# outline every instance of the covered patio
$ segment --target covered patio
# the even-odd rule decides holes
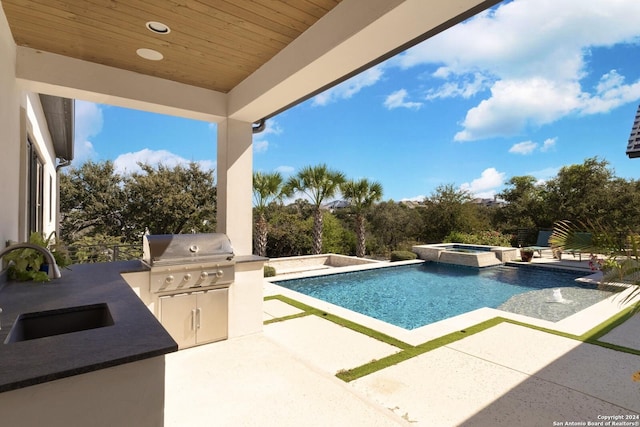
[[[298,2],[228,1],[204,2],[150,2],[144,1],[99,3],[88,0],[54,2],[3,0],[0,15],[0,87],[4,95],[0,105],[4,155],[0,169],[0,182],[16,180],[17,143],[20,139],[20,123],[14,111],[20,105],[20,94],[24,91],[95,102],[217,123],[217,151],[218,231],[228,234],[238,254],[251,254],[252,208],[252,132],[262,121],[495,4],[498,0],[466,0],[455,2],[412,0],[302,0]],[[0,239],[21,241],[27,236],[18,235],[17,219],[4,212],[0,224]]]
[[[21,224],[21,199],[10,184],[21,179],[18,165],[25,133],[21,116],[26,92],[89,101],[205,121],[217,124],[217,231],[228,234],[238,257],[252,253],[252,137],[265,120],[498,3],[500,0],[301,0],[290,2],[177,0],[158,2],[150,0],[98,2],[94,0],[0,0],[0,148],[0,181],[4,195],[0,213],[0,241],[24,241],[28,231]],[[346,384],[334,374],[400,350],[316,316],[298,317],[262,326],[262,295],[246,304],[235,316],[255,319],[261,332],[250,328],[238,329],[237,338],[180,351],[166,356],[165,426],[249,425],[263,426],[332,425],[367,426],[408,425],[550,425],[554,422],[598,421],[597,415],[634,415],[640,411],[637,385],[628,378],[640,365],[640,356],[576,340],[512,322],[502,322]],[[629,322],[610,332],[612,342],[636,351],[640,349]],[[287,317],[298,308],[285,305],[264,304],[265,319]],[[261,265],[246,276],[262,292]],[[428,341],[432,335],[418,337],[414,345]]]

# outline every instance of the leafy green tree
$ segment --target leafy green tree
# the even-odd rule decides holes
[[[562,167],[555,178],[548,181],[546,185],[547,194],[545,207],[548,212],[554,212],[557,219],[563,219],[570,220],[576,223],[594,221],[605,221],[608,208],[605,202],[608,198],[610,180],[614,177],[607,161],[593,157],[587,159],[581,164]]]
[[[308,202],[301,200],[300,203],[295,203],[289,206],[283,206],[271,203],[266,210],[267,220],[269,224],[269,231],[267,243],[267,252],[270,257],[277,257],[296,256],[310,254],[312,247],[312,237],[311,239],[312,223],[305,221],[311,212],[310,207]],[[308,213],[303,216],[304,211]]]
[[[620,178],[615,178],[609,182],[608,187],[609,190],[600,202],[609,209],[606,218],[606,222],[608,226],[619,230],[627,230],[631,229],[640,231],[640,181],[636,180],[628,180]]]
[[[125,217],[123,211],[126,199],[122,185],[122,177],[114,171],[114,167],[111,161],[96,163],[89,161],[78,167],[73,167],[60,174],[60,207],[61,215],[60,236],[63,241],[70,242],[80,239],[84,235],[102,234],[116,236],[121,236],[125,225]]]
[[[463,189],[456,189],[453,184],[439,185],[429,198],[425,200],[425,209],[422,211],[425,216],[425,227],[424,240],[430,242],[441,242],[451,231],[469,232],[476,230],[485,230],[490,228],[491,225],[482,220],[487,218],[478,214],[480,209],[478,205],[473,204],[471,194],[467,191]]]
[[[283,191],[283,177],[277,172],[265,174],[259,172],[254,172],[253,179],[253,191],[255,212],[257,216],[256,225],[256,254],[260,256],[266,256],[268,229],[268,224],[265,213],[268,205],[274,201],[281,200],[284,195]]]
[[[421,214],[422,208],[411,208],[401,203],[397,203],[391,200],[375,204],[367,215],[367,220],[370,226],[372,239],[369,239],[370,252],[380,256],[388,257],[392,251],[401,249],[405,250],[410,249],[412,244],[418,242],[421,234],[424,228],[424,221]]]
[[[323,215],[321,209],[322,202],[336,194],[341,184],[345,181],[345,177],[343,173],[329,169],[325,163],[317,166],[307,166],[301,169],[296,175],[289,178],[285,185],[284,190],[286,194],[302,193],[308,196],[314,209],[313,244],[312,254],[319,254],[322,250]]]
[[[544,196],[545,194],[543,186],[537,184],[536,178],[532,176],[514,176],[506,182],[507,188],[497,196],[508,203],[506,206],[496,210],[496,222],[500,224],[503,229],[514,230],[518,228],[535,228],[540,227],[548,215],[544,211]]]
[[[342,223],[332,214],[327,211],[323,211],[323,240],[322,253],[353,254],[355,246],[355,236],[353,232],[343,227]],[[313,218],[308,218],[307,221],[308,223]]]
[[[187,166],[178,165],[172,168],[162,165],[154,166],[147,164],[140,164],[142,171],[126,177],[124,188],[127,198],[125,209],[127,224],[125,231],[126,240],[130,242],[138,242],[146,229],[152,234],[177,234],[185,232],[209,232],[215,230],[216,194],[213,171],[202,171],[197,163],[192,162]]]
[[[365,178],[358,181],[350,180],[343,183],[340,188],[343,195],[350,203],[350,208],[355,215],[357,241],[356,252],[356,257],[364,257],[366,249],[365,212],[376,202],[380,201],[382,197],[382,185],[377,182],[371,182]]]

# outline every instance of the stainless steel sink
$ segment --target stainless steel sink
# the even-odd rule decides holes
[[[17,318],[5,341],[5,344],[30,340],[109,326],[114,324],[112,316],[106,303],[100,303],[91,305],[79,306],[55,310],[21,314]]]

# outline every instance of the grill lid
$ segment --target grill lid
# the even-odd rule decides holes
[[[230,261],[234,256],[233,249],[229,239],[224,233],[204,233],[200,234],[180,234],[146,235],[143,238],[143,260],[152,266],[159,265],[200,262],[217,261]]]

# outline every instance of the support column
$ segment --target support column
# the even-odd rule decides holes
[[[236,255],[248,255],[252,253],[252,184],[253,171],[252,166],[252,123],[227,119],[217,123],[217,232],[226,233],[230,239]]]

